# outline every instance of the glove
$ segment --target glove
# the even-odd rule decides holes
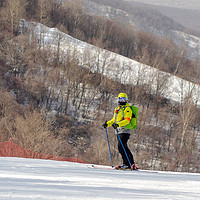
[[[105,122],[102,126],[106,129],[108,126],[107,121],[105,121]]]
[[[116,129],[120,126],[118,124],[114,123],[112,125],[114,129]]]

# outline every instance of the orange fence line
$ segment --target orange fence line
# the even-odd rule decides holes
[[[47,155],[40,153],[35,152],[21,147],[11,141],[11,137],[10,140],[6,142],[0,142],[0,157],[19,157],[26,158],[43,159],[54,160],[61,161],[65,161],[81,163],[86,163],[86,164],[88,163],[78,158],[78,154],[76,158],[72,157],[62,157],[50,155]]]

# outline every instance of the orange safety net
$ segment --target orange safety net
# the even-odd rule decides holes
[[[11,141],[4,142],[0,142],[0,157],[18,157],[25,158],[42,159],[54,160],[61,161],[65,161],[81,163],[88,163],[78,158],[78,155],[76,158],[72,157],[62,157],[50,155],[47,155],[35,152],[21,147],[14,143],[10,140]]]

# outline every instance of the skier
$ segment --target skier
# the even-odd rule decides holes
[[[123,165],[120,165],[115,168],[120,169],[130,169],[135,170],[139,169],[135,165],[133,156],[130,150],[127,145],[131,132],[131,130],[130,129],[126,129],[125,126],[129,124],[132,117],[132,111],[127,101],[128,99],[128,97],[126,93],[120,93],[118,96],[118,105],[120,105],[116,107],[114,111],[114,115],[113,117],[110,121],[106,121],[102,126],[105,128],[112,126],[113,126],[113,128],[118,130],[119,136],[121,140],[121,143],[120,141],[118,137],[117,136],[118,142],[118,150],[122,157],[123,163]],[[128,162],[127,156],[128,156],[129,160]],[[121,144],[122,141],[123,147]],[[123,148],[124,145],[124,149]],[[126,150],[126,154],[125,153]],[[130,160],[130,164],[129,162]],[[130,165],[131,163],[131,167]]]

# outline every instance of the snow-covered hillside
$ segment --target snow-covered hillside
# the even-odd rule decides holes
[[[120,82],[124,84],[141,85],[148,87],[152,94],[159,93],[160,95],[177,102],[182,102],[185,97],[190,96],[192,97],[193,101],[196,105],[200,105],[200,86],[172,75],[136,61],[120,55],[97,47],[81,41],[61,32],[55,28],[49,28],[39,23],[32,23],[21,19],[20,28],[20,32],[24,33],[25,31],[30,33],[30,37],[36,37],[40,44],[44,47],[52,48],[53,51],[57,51],[62,52],[62,59],[69,53],[73,54],[82,66],[89,68],[92,72],[96,72],[101,73],[106,76]]]
[[[172,37],[174,42],[177,44],[181,45],[186,49],[187,53],[188,54],[190,59],[194,60],[198,60],[198,59],[200,56],[200,38],[195,36],[178,31],[172,31],[171,34]]]
[[[88,168],[89,164],[70,163],[70,162],[44,160],[17,158],[10,158],[0,157],[0,200],[25,200],[29,199],[36,200],[62,200],[70,199],[85,200],[89,199],[108,200],[118,199],[116,200],[128,199],[142,200],[154,199],[195,200],[200,199],[200,174],[199,174],[164,172],[153,173],[149,172],[125,171],[121,171],[104,169],[96,169]]]

